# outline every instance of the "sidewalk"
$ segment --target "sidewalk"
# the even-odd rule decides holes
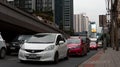
[[[103,50],[99,50],[99,52],[89,59],[83,63],[78,66],[79,67],[120,67],[120,50],[118,51],[116,51],[111,48],[107,48],[107,49],[104,54]]]

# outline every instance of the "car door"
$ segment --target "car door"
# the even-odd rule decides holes
[[[61,41],[63,41],[63,43],[61,45],[62,51],[61,49],[62,53],[62,57],[65,57],[67,54],[67,44],[65,39],[62,35],[61,37]]]
[[[57,38],[57,41],[56,41],[58,48],[59,58],[62,58],[64,55],[64,51],[65,47],[64,49],[64,43],[60,43],[60,41],[63,41],[61,36],[60,34]]]

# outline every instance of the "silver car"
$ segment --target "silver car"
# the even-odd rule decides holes
[[[6,54],[6,47],[5,42],[2,37],[0,33],[0,57],[1,59],[5,58]]]

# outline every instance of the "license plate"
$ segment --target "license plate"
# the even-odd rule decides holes
[[[29,58],[36,58],[38,56],[35,54],[29,54]]]

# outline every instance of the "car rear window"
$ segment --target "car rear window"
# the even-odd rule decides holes
[[[79,38],[71,38],[67,40],[67,43],[70,44],[74,43],[75,44],[79,44],[81,42]]]

